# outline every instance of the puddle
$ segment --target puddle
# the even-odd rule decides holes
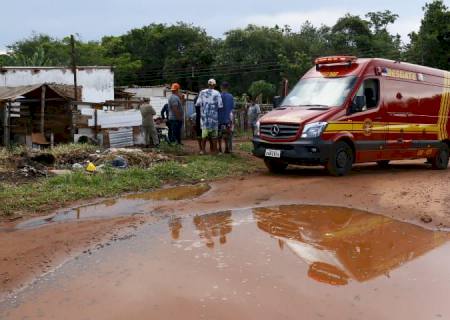
[[[232,211],[185,218],[172,218],[160,223],[144,226],[130,239],[116,243],[66,264],[52,274],[46,276],[15,298],[0,304],[0,319],[36,318],[51,319],[227,319],[406,319],[450,319],[448,296],[450,289],[450,234],[426,230],[416,226],[360,211],[329,207],[297,206],[279,207]]]
[[[207,192],[212,188],[207,184],[198,184],[200,185],[186,186],[181,186],[153,191],[151,192],[136,194],[125,196],[126,199],[131,200],[158,200],[156,201],[169,200],[173,201],[180,200],[193,199],[199,197]]]
[[[83,219],[95,219],[134,215],[146,213],[139,208],[151,201],[176,201],[194,199],[199,197],[210,190],[209,184],[197,184],[199,185],[182,186],[172,187],[144,193],[134,194],[127,195],[116,199],[109,199],[93,205],[84,206],[59,212],[50,216],[43,217],[27,220],[17,225],[15,229],[30,229],[40,227],[54,223],[72,221]]]

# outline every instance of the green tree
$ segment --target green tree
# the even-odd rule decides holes
[[[332,28],[329,37],[329,41],[336,52],[340,52],[342,54],[351,54],[361,56],[372,56],[376,55],[372,51],[371,43],[372,39],[372,35],[368,21],[361,19],[361,17],[348,14],[341,18],[340,18]]]
[[[279,54],[286,55],[284,46],[285,42],[285,36],[282,29],[276,27],[272,28],[250,25],[243,29],[235,29],[226,33],[226,37],[220,45],[213,67],[213,74],[221,79],[225,79],[234,85],[233,87],[236,94],[241,94],[257,79],[265,80],[271,83],[278,83],[281,81],[279,60]]]
[[[13,58],[13,63],[16,65],[31,65],[33,64],[38,66],[45,65],[54,65],[59,66],[64,65],[68,65],[70,61],[70,50],[65,42],[49,36],[49,35],[33,33],[30,37],[24,39],[16,42],[9,46],[8,48]]]
[[[274,85],[263,80],[259,80],[252,83],[248,90],[248,92],[254,100],[255,98],[262,96],[260,97],[268,103],[269,103],[274,95],[275,91],[275,87]]]
[[[395,23],[399,16],[398,14],[393,13],[389,10],[386,10],[382,12],[378,11],[379,12],[370,12],[366,14],[366,17],[369,18],[369,26],[373,29],[375,34],[382,32],[387,30],[388,25],[393,24]]]
[[[12,65],[11,57],[7,54],[0,54],[0,67],[3,66],[8,66]]]
[[[450,66],[449,62],[450,56],[450,12],[448,8],[442,0],[437,0],[426,4],[424,8],[424,18],[422,19],[421,26],[418,32],[412,32],[410,35],[411,42],[405,54],[407,60],[428,66],[448,70],[450,70]]]
[[[44,49],[41,45],[35,49],[35,50],[31,56],[27,56],[21,53],[15,53],[11,56],[9,61],[11,65],[18,66],[49,66],[53,65],[53,63],[46,54]]]
[[[187,24],[179,22],[179,23],[169,26],[162,24],[155,24],[132,30],[125,35],[121,36],[121,53],[129,53],[131,59],[142,61],[142,67],[137,74],[139,84],[160,84],[166,82],[176,81],[181,83],[183,88],[197,88],[199,79],[204,75],[208,76],[208,69],[214,60],[214,39],[208,36],[203,29]]]
[[[372,30],[373,35],[371,41],[371,47],[374,54],[378,56],[391,59],[396,60],[400,59],[402,47],[401,38],[399,34],[393,35],[390,34],[387,29],[388,26],[395,23],[399,16],[395,14],[388,10],[381,12],[369,12],[366,16],[369,20],[369,25]]]

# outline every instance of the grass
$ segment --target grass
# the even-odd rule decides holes
[[[180,184],[240,175],[254,171],[256,167],[252,165],[252,161],[236,155],[225,155],[221,156],[186,156],[183,162],[170,161],[157,164],[147,169],[139,168],[132,168],[125,170],[116,170],[108,167],[104,172],[93,175],[89,175],[82,172],[76,172],[69,175],[57,176],[43,179],[27,184],[17,186],[0,184],[0,217],[17,216],[25,215],[32,212],[39,212],[62,206],[73,201],[91,199],[99,197],[111,197],[127,192],[135,192],[144,191],[159,187],[165,183],[171,182]]]
[[[238,149],[245,152],[251,153],[253,149],[253,144],[250,140],[249,142],[240,142],[236,143]]]
[[[7,148],[1,147],[0,150],[0,164],[9,162],[12,157],[16,157],[20,155],[25,152],[26,152],[26,148],[21,146],[15,146],[11,148]]]
[[[81,153],[86,154],[95,153],[96,151],[99,147],[94,145],[88,144],[62,144],[49,149],[42,151],[53,155],[57,159],[61,157],[75,153],[77,154]]]
[[[170,144],[164,141],[162,141],[159,147],[160,151],[166,154],[169,154],[179,156],[185,155],[185,152],[182,146],[177,144]]]

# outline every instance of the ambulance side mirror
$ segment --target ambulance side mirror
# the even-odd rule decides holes
[[[361,112],[366,104],[366,97],[364,96],[355,96],[355,97],[352,102],[350,110],[350,113],[354,113]]]
[[[283,102],[283,97],[279,96],[275,96],[273,99],[273,108],[275,109],[280,107],[282,102]]]

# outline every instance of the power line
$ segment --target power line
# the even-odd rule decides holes
[[[163,81],[166,79],[160,78],[147,79],[145,78],[139,78],[135,80],[130,80],[137,83],[140,83],[156,81]],[[275,67],[277,68],[263,70],[261,69],[259,70],[255,70],[246,72],[246,74],[251,73],[268,72],[281,71],[281,67]],[[224,76],[228,76],[233,75],[242,74],[242,72],[229,72],[227,73],[217,73],[205,75],[203,76],[218,76],[216,75]],[[176,79],[189,79],[192,77],[190,76],[177,76]]]
[[[195,74],[195,78],[213,74],[221,74],[224,72],[230,72],[235,71],[240,73],[243,72],[247,72],[252,71],[256,69],[261,69],[261,66],[252,66],[253,67],[240,68],[239,66],[234,68],[230,68],[227,70],[223,70],[223,71],[212,68],[207,71],[200,72]],[[188,78],[192,78],[192,73],[190,72],[181,73],[165,72],[166,76],[171,77],[180,77],[187,76]],[[151,74],[145,75],[139,74],[141,73],[136,73],[136,76],[141,78],[152,79],[160,79],[160,77],[156,75]],[[263,65],[262,67],[268,68],[272,67],[276,67],[280,65],[275,63],[273,64],[267,65]],[[131,75],[127,75],[123,78],[128,78],[132,77]]]

